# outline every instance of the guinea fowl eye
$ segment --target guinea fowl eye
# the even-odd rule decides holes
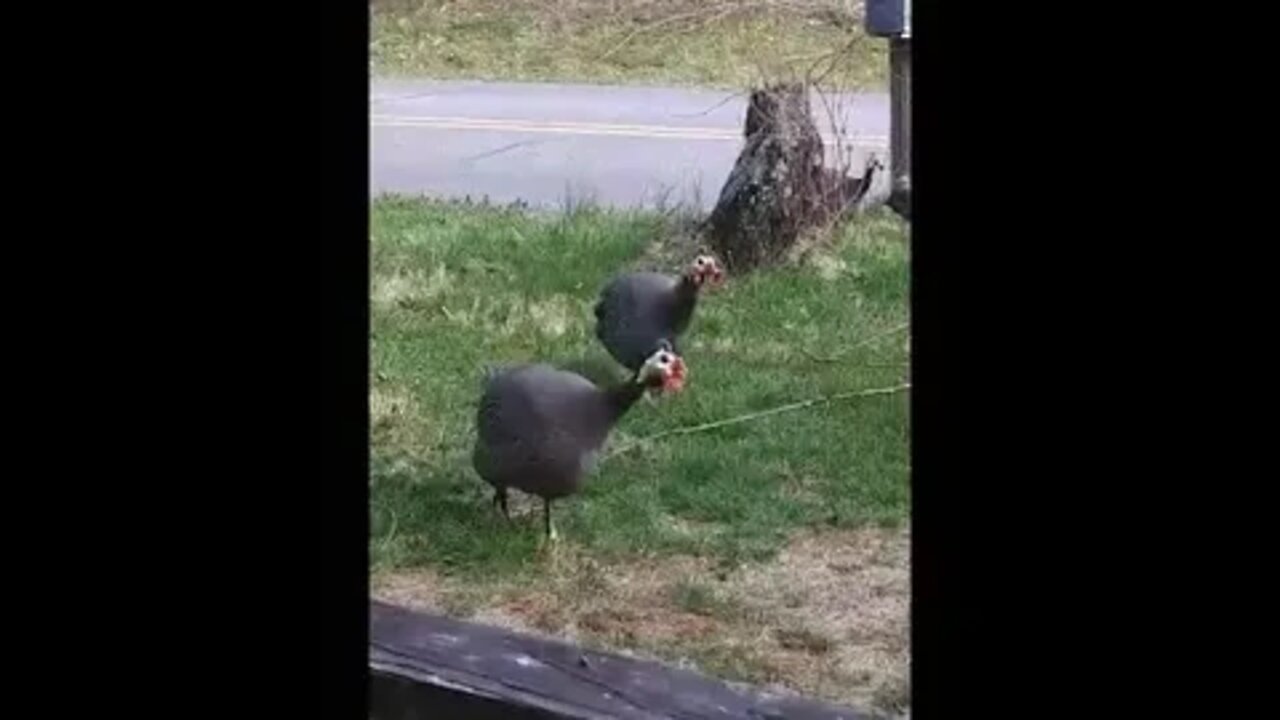
[[[659,356],[658,360],[660,364],[667,364],[670,360],[670,356],[664,353]]]

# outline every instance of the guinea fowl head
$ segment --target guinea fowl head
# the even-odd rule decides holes
[[[692,281],[695,287],[700,287],[709,279],[713,287],[723,283],[725,275],[724,271],[717,259],[709,253],[702,253],[695,258],[686,272],[686,276]]]
[[[683,387],[687,373],[687,368],[682,358],[671,349],[670,343],[663,341],[658,348],[645,362],[637,373],[636,378],[637,383],[657,392],[679,392]]]

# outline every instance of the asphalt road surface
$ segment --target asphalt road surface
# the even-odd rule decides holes
[[[522,201],[534,207],[555,207],[583,199],[623,208],[688,203],[710,210],[741,148],[746,96],[727,91],[660,88],[408,80],[374,80],[371,85],[370,110],[371,134],[371,194],[391,193],[491,200],[500,203]],[[813,99],[814,115],[828,143],[829,155],[847,154],[854,175],[860,175],[867,153],[876,154],[888,167],[889,103],[885,92]],[[880,172],[871,191],[872,197],[888,195],[888,172]]]

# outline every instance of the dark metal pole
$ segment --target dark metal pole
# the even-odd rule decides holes
[[[906,219],[910,218],[911,121],[911,93],[910,88],[911,66],[911,52],[910,37],[890,37],[890,115],[891,193],[889,203],[892,208]]]

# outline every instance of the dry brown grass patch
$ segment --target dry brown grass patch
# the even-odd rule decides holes
[[[428,569],[393,573],[375,574],[371,577],[371,592],[374,597],[380,600],[412,609],[436,613],[442,609],[442,581],[437,573]]]
[[[909,530],[808,531],[796,537],[773,561],[717,574],[710,559],[681,556],[637,559],[604,565],[567,541],[527,575],[472,587],[465,596],[476,603],[472,620],[691,666],[729,679],[752,682],[859,706],[899,711],[909,699]],[[460,591],[460,581],[426,571],[385,576],[375,583],[375,596],[402,604],[444,613]]]
[[[420,457],[441,439],[442,428],[425,420],[414,399],[406,387],[390,383],[373,382],[369,393],[370,431],[374,441],[388,447],[393,446]]]
[[[383,387],[373,386],[370,391],[369,403],[371,424],[375,426],[397,421],[406,416],[411,408],[412,400],[403,388],[395,387]]]

